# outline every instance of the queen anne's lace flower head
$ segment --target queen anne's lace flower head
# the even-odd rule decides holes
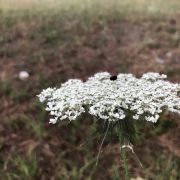
[[[70,120],[74,120],[83,113],[86,112],[101,119],[112,121],[122,120],[126,118],[130,114],[132,119],[138,120],[143,118],[148,121],[157,122],[158,119],[161,112],[166,109],[172,112],[180,113],[180,99],[179,95],[180,91],[180,84],[174,84],[162,79],[166,78],[166,75],[161,75],[158,73],[154,73],[152,72],[144,74],[141,78],[137,78],[131,74],[119,74],[115,77],[111,78],[112,76],[106,72],[101,72],[103,73],[98,73],[91,77],[86,82],[76,79],[71,79],[66,82],[62,84],[60,88],[49,88],[42,91],[40,95],[38,95],[40,101],[46,103],[46,110],[49,111],[53,118],[50,119],[50,123],[55,123],[59,120],[69,119]]]

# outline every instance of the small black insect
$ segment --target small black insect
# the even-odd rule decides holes
[[[117,78],[117,76],[111,76],[110,79],[112,81],[116,80]]]

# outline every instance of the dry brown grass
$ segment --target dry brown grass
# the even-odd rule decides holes
[[[109,0],[59,0],[9,0],[3,1],[5,0],[0,0],[0,9],[5,12],[15,10],[28,10],[32,11],[37,10],[59,10],[57,11],[66,10],[70,10],[68,11],[73,12],[80,13],[85,11],[88,13],[92,15],[96,14],[98,12],[103,14],[108,12],[111,11],[127,12],[131,12],[138,11],[136,12],[156,13],[170,13],[179,12],[180,10],[180,1],[178,0],[153,0],[149,1],[145,0],[127,0],[123,1],[113,0],[109,1]]]

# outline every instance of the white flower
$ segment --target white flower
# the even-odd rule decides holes
[[[139,119],[139,115],[137,114],[133,116],[133,119],[138,120]]]
[[[161,75],[158,73],[153,72],[149,72],[145,74],[142,76],[142,79],[151,80],[163,79],[167,78],[167,75],[161,74]]]
[[[57,122],[57,118],[51,118],[49,121],[49,123],[55,124]]]
[[[18,77],[22,80],[26,80],[25,79],[29,78],[29,73],[26,71],[20,71],[18,76],[20,76]]]
[[[46,110],[49,111],[51,116],[53,116],[49,123],[55,123],[59,120],[69,119],[70,120],[74,120],[83,113],[87,112],[88,113],[101,119],[112,121],[122,120],[126,118],[131,118],[136,120],[144,118],[145,120],[153,122],[157,122],[160,113],[165,109],[173,112],[180,113],[180,99],[179,95],[180,89],[180,84],[174,84],[162,79],[166,78],[166,75],[161,75],[157,73],[152,73],[152,72],[144,74],[141,78],[137,78],[131,74],[118,74],[116,78],[116,76],[111,77],[111,75],[107,72],[101,72],[103,73],[98,73],[91,77],[85,82],[77,79],[71,79],[66,82],[62,84],[60,88],[49,88],[42,91],[40,95],[38,95],[40,101],[46,103]]]

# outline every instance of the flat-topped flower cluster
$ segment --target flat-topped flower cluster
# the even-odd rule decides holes
[[[138,120],[139,119],[144,119],[155,123],[158,119],[161,112],[165,110],[168,110],[172,112],[180,113],[180,84],[175,84],[164,80],[166,77],[166,75],[151,72],[144,74],[141,78],[137,78],[131,74],[118,74],[116,78],[111,78],[111,75],[107,72],[102,72],[96,74],[85,82],[78,79],[71,79],[66,82],[62,84],[60,88],[48,88],[42,91],[40,95],[38,95],[40,101],[46,103],[46,111],[49,111],[51,116],[50,123],[55,123],[59,120],[63,120],[67,119],[72,120],[76,120],[81,114],[86,112],[100,119],[111,121],[123,120],[130,114],[132,119]]]

